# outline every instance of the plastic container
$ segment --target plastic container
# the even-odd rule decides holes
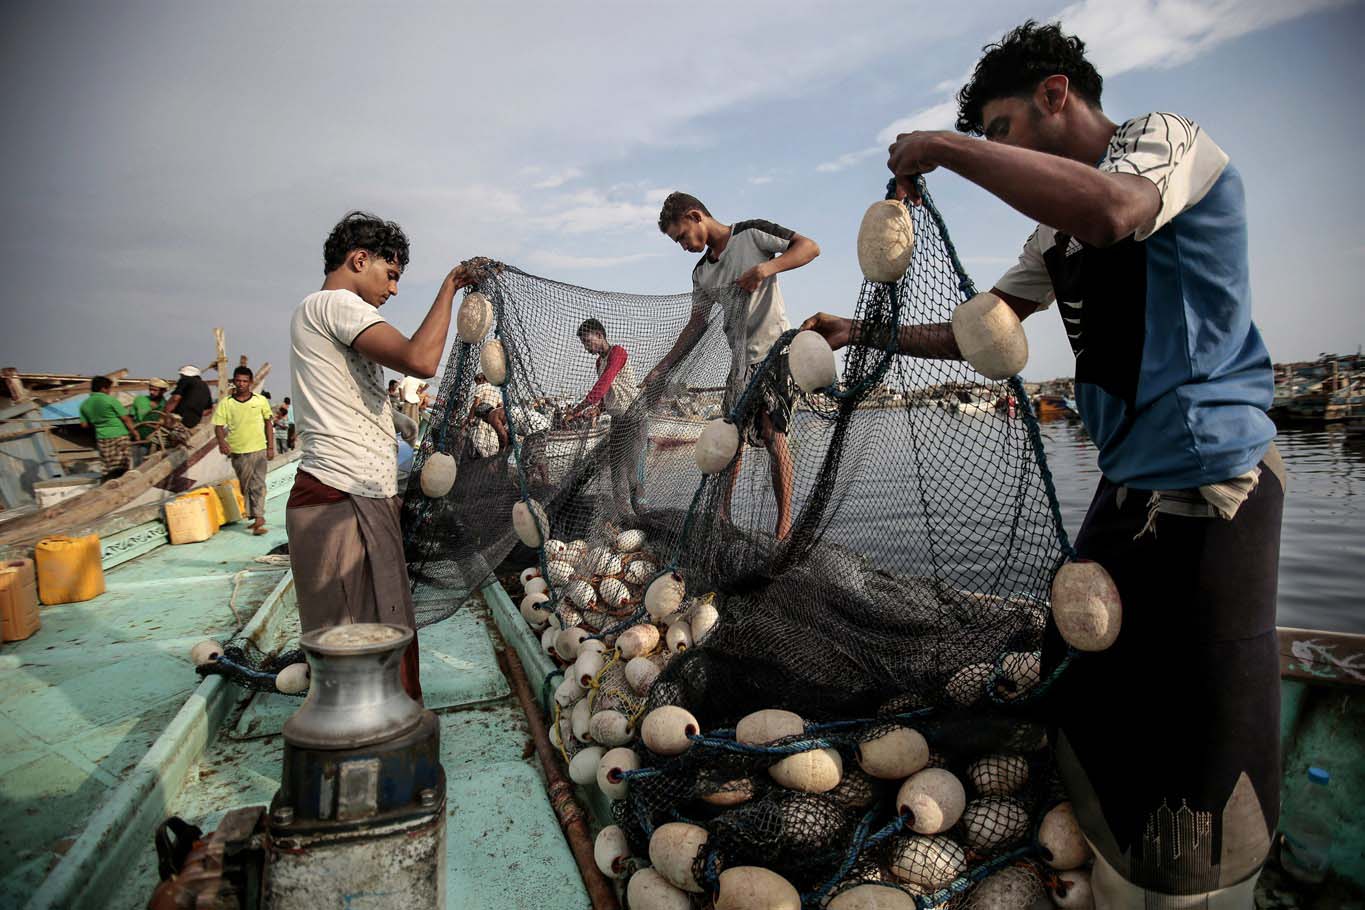
[[[42,539],[35,546],[38,594],[42,604],[49,605],[87,601],[105,592],[105,586],[99,537],[93,534],[82,537],[55,536]]]
[[[209,516],[214,525],[215,533],[226,521],[226,514],[220,498],[212,487],[200,487],[182,495],[176,499],[203,498],[209,511]]]
[[[231,523],[239,521],[246,517],[246,504],[237,479],[233,478],[216,485],[213,488],[219,500],[221,509],[224,517],[223,523]]]
[[[1302,787],[1281,823],[1280,862],[1285,872],[1298,881],[1310,884],[1320,884],[1327,876],[1332,840],[1331,822],[1333,811],[1329,772],[1319,767],[1310,767],[1307,771],[1307,785]]]
[[[39,604],[35,570],[33,560],[19,559],[0,564],[0,640],[8,642],[26,639],[40,628]]]
[[[200,542],[208,539],[214,535],[218,529],[210,510],[208,500],[201,496],[187,496],[177,498],[166,503],[165,508],[168,534],[172,544],[184,544]]]

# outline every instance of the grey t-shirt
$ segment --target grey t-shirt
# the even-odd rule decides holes
[[[693,269],[693,290],[716,289],[732,286],[742,275],[755,266],[773,259],[775,255],[786,251],[795,235],[794,231],[765,220],[746,220],[734,224],[729,242],[716,261],[709,260],[708,252]],[[742,351],[745,366],[762,360],[778,337],[789,327],[777,275],[765,279],[749,297],[746,313],[726,313],[724,329],[731,348],[737,354]],[[712,299],[699,299],[699,306],[710,306]]]

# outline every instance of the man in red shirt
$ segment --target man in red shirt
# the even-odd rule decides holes
[[[605,413],[612,419],[608,440],[608,452],[612,480],[613,502],[618,519],[628,519],[633,516],[633,501],[639,489],[635,479],[643,418],[642,408],[632,407],[639,396],[639,387],[625,347],[610,344],[603,324],[595,318],[589,318],[578,327],[577,336],[586,351],[595,356],[598,379],[581,402],[566,414],[566,420],[593,413]]]

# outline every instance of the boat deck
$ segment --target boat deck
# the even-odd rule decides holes
[[[210,832],[229,809],[267,804],[276,790],[283,745],[280,731],[299,701],[273,693],[253,694],[214,676],[201,683],[188,658],[190,646],[207,636],[222,640],[242,630],[266,646],[297,640],[297,613],[288,569],[255,559],[284,541],[284,502],[293,468],[271,475],[267,536],[254,537],[236,525],[197,545],[162,546],[106,571],[107,593],[87,603],[43,608],[41,631],[0,651],[0,712],[0,802],[7,808],[0,843],[12,859],[0,878],[0,906],[141,910],[158,881],[150,827],[172,813]],[[441,753],[448,780],[447,907],[588,908],[589,899],[546,793],[525,718],[499,667],[496,649],[504,646],[482,598],[475,597],[449,618],[420,632],[424,695],[441,723]],[[239,622],[227,606],[233,595]]]
[[[6,806],[5,823],[0,828],[0,849],[11,858],[0,878],[0,906],[20,906],[78,835],[93,812],[142,757],[200,682],[189,658],[189,648],[203,638],[229,637],[252,615],[288,570],[254,560],[285,540],[282,496],[275,496],[267,506],[269,533],[256,538],[241,523],[226,526],[207,542],[161,547],[106,571],[106,593],[88,602],[42,607],[42,629],[25,641],[4,644],[0,651],[0,802]]]

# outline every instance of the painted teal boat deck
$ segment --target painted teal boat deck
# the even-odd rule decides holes
[[[233,525],[199,545],[167,546],[160,526],[138,526],[104,542],[107,592],[88,603],[44,608],[41,632],[0,652],[0,803],[6,807],[0,843],[11,858],[0,878],[0,906],[143,908],[158,880],[150,828],[174,813],[210,832],[229,809],[268,803],[278,787],[284,721],[301,702],[273,693],[248,693],[216,676],[201,683],[188,658],[190,646],[203,638],[250,634],[262,647],[277,647],[298,640],[297,613],[287,569],[255,560],[285,539],[283,509],[294,466],[271,474],[267,519],[272,533],[258,538]],[[439,715],[448,790],[447,907],[588,909],[587,893],[551,807],[523,714],[499,668],[495,648],[504,646],[484,600],[476,596],[448,619],[420,631],[425,703]]]
[[[448,779],[447,908],[589,908],[589,900],[546,795],[546,784],[531,752],[526,721],[498,667],[483,602],[475,598],[448,619],[421,631],[423,684],[428,706],[437,712],[441,727],[441,755]],[[283,743],[280,734],[283,722],[300,702],[271,694],[256,694],[236,717],[230,716],[217,740],[209,746],[166,809],[210,831],[231,808],[268,804],[277,789]],[[141,910],[157,881],[156,862],[150,844],[107,902],[110,908]],[[297,630],[285,625],[284,639]]]
[[[5,808],[0,831],[0,848],[9,859],[0,875],[0,906],[20,906],[85,825],[88,818],[140,759],[200,682],[188,657],[191,645],[206,637],[229,637],[248,619],[287,571],[254,560],[284,540],[283,498],[277,495],[267,503],[268,534],[256,538],[241,523],[227,526],[203,543],[163,547],[106,570],[106,593],[88,602],[42,607],[40,631],[25,641],[6,644],[0,650],[0,802]],[[241,623],[228,607],[233,600]]]

